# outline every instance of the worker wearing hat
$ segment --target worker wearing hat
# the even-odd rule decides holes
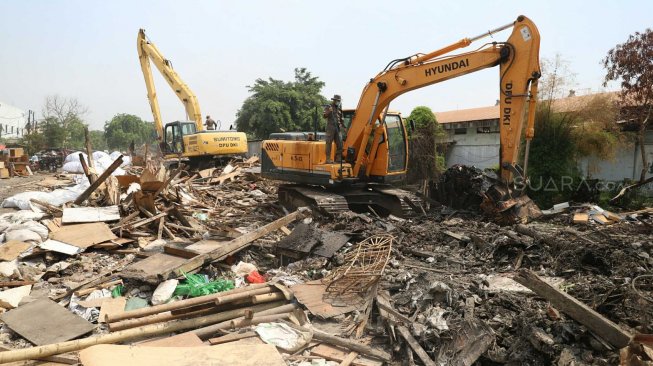
[[[323,117],[327,119],[326,134],[326,163],[334,163],[331,159],[331,151],[333,142],[336,143],[335,161],[338,162],[342,160],[343,143],[339,128],[343,126],[343,121],[341,105],[341,99],[340,95],[335,95],[331,100],[331,104],[325,107]]]

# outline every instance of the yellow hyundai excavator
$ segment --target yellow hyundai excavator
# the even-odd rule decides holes
[[[300,184],[280,186],[279,199],[287,205],[307,205],[330,211],[336,211],[348,207],[355,210],[368,207],[385,213],[407,214],[418,200],[410,193],[385,184],[405,176],[408,154],[406,129],[400,115],[388,112],[389,102],[406,92],[499,65],[500,119],[500,180],[487,192],[482,208],[488,212],[520,221],[538,215],[539,210],[519,188],[523,186],[527,165],[530,142],[534,134],[534,121],[538,79],[540,75],[539,57],[540,35],[534,23],[525,16],[519,16],[516,21],[474,37],[466,38],[448,46],[426,54],[420,54],[393,60],[365,86],[355,110],[343,113],[345,120],[350,119],[344,143],[344,162],[326,164],[325,143],[312,134],[314,142],[291,133],[273,134],[262,145],[262,176]],[[512,32],[507,41],[486,43],[473,51],[457,54],[450,54],[483,38],[512,27]],[[524,124],[526,141],[524,170],[517,165]]]
[[[245,133],[233,131],[204,130],[199,105],[195,95],[174,70],[170,61],[164,57],[154,44],[146,38],[144,29],[140,29],[137,38],[137,48],[142,71],[144,76],[149,101],[152,112],[160,146],[165,158],[168,159],[181,157],[189,162],[191,167],[204,168],[216,164],[219,159],[247,153],[247,138]],[[162,121],[150,63],[150,59],[173,90],[184,106],[187,120],[167,123],[164,128]]]

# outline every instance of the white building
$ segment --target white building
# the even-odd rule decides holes
[[[447,133],[447,140],[449,144],[445,158],[447,168],[457,164],[475,166],[482,169],[499,167],[499,159],[500,138],[499,129],[499,105],[485,107],[434,113],[437,120]],[[578,166],[586,177],[615,182],[626,179],[639,180],[642,167],[642,161],[639,147],[636,143],[620,147],[613,160],[604,160],[594,157],[584,157],[578,161]],[[586,102],[585,98],[590,98],[594,95],[585,95],[559,99],[554,101],[553,106],[554,111],[561,112],[577,111],[579,106]],[[645,149],[648,155],[649,169],[648,176],[653,175],[653,166],[650,165],[653,160],[653,130],[647,130],[645,137]]]
[[[28,117],[28,112],[4,102],[0,101],[0,137],[5,138],[19,138],[28,132],[25,129]]]

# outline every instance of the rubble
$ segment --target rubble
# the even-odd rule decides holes
[[[653,211],[611,212],[592,204],[559,204],[534,223],[499,226],[470,207],[482,201],[482,196],[470,196],[462,202],[444,201],[413,218],[381,217],[372,213],[341,212],[332,217],[314,216],[305,209],[289,212],[276,201],[277,182],[261,179],[256,172],[257,159],[233,160],[225,167],[192,172],[179,166],[168,169],[157,160],[143,159],[143,166],[123,165],[117,155],[109,165],[122,165],[124,175],[47,175],[5,198],[5,205],[23,209],[0,214],[4,243],[0,245],[0,301],[4,352],[0,352],[0,362],[58,357],[87,365],[144,362],[187,364],[214,360],[235,365],[253,364],[243,355],[264,354],[257,364],[302,365],[391,365],[604,364],[649,362],[646,334],[651,333],[653,277],[648,273],[653,266],[651,232]],[[463,169],[461,174],[477,178],[476,172]],[[609,221],[603,225],[595,214]],[[67,336],[47,338],[55,333]]]

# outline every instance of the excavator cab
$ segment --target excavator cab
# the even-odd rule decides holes
[[[183,136],[190,135],[197,133],[195,122],[191,121],[174,121],[176,122],[167,123],[165,127],[164,140],[164,152],[167,153],[176,154],[183,153],[185,149]]]

